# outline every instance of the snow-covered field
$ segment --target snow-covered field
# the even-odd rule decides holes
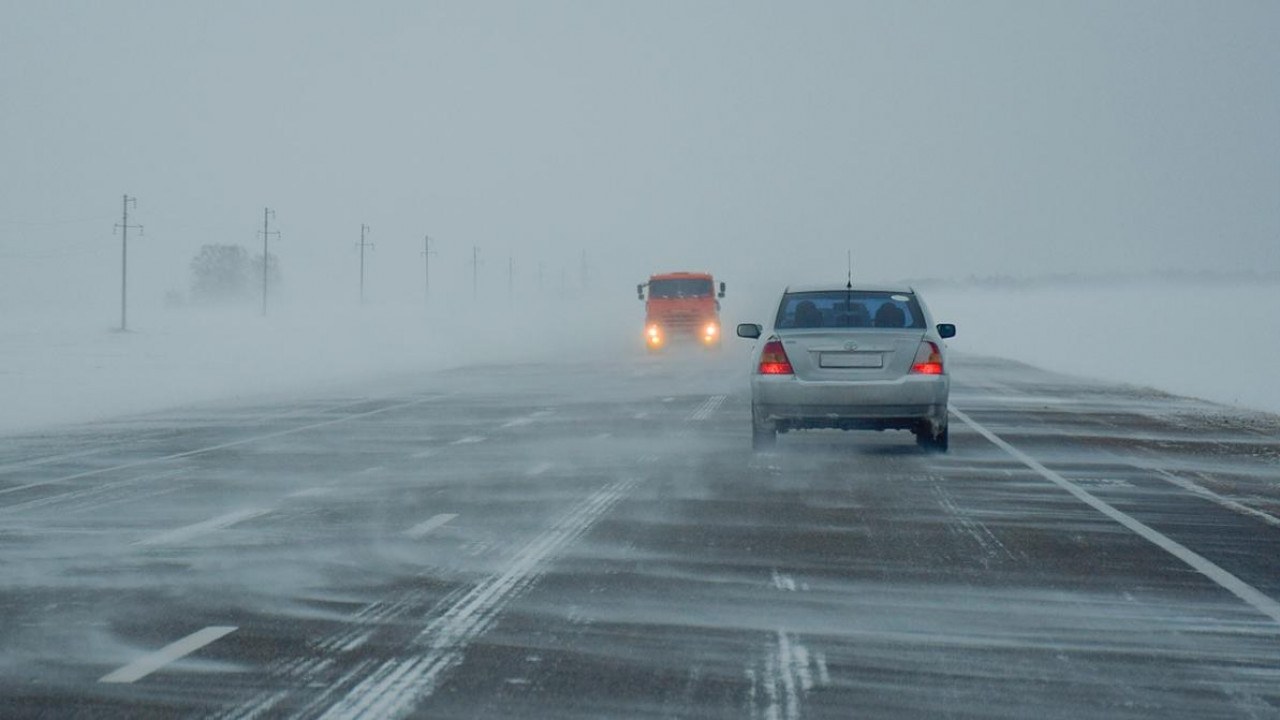
[[[610,358],[635,351],[644,309],[623,292],[600,308],[569,301],[494,306],[461,315],[416,306],[314,307],[280,308],[264,319],[248,308],[215,311],[181,308],[138,311],[133,333],[112,332],[104,316],[72,322],[67,313],[7,311],[0,319],[0,433],[11,433],[198,402],[262,399],[350,387],[369,392],[369,378],[482,362],[496,363]],[[1275,318],[1280,314],[1280,286],[1179,286],[1153,283],[1128,287],[1015,290],[944,288],[923,291],[939,320],[957,323],[960,332],[951,345],[957,351],[1008,357],[1058,371],[1142,385],[1258,410],[1280,412],[1280,388],[1270,372],[1280,347]],[[738,320],[759,320],[741,313],[746,301],[726,299],[726,331]],[[727,351],[745,353],[748,342],[726,337]]]
[[[1280,286],[1259,284],[1236,287],[1152,282],[1123,287],[1082,288],[1064,287],[1024,290],[941,289],[924,292],[938,320],[956,322],[960,331],[950,346],[959,351],[1006,357],[1066,373],[1141,385],[1245,408],[1280,413],[1280,385],[1273,370],[1280,351]]]

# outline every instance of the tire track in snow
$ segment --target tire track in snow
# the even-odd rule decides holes
[[[637,479],[626,479],[605,487],[574,508],[516,555],[505,571],[486,580],[463,596],[440,617],[431,622],[415,639],[416,644],[426,650],[422,654],[385,661],[319,717],[329,720],[402,717],[434,692],[443,676],[461,662],[468,646],[490,628],[507,605],[530,588],[542,574],[546,561],[576,541],[635,486]]]
[[[713,395],[698,406],[694,410],[691,414],[689,420],[696,422],[708,419],[723,403],[726,399],[727,395]]]

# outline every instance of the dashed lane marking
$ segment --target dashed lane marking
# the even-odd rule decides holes
[[[294,498],[305,497],[316,497],[328,495],[334,492],[333,488],[323,487],[315,487],[313,488],[308,488],[289,493],[286,497]]]
[[[449,514],[439,514],[413,526],[405,534],[413,538],[420,538],[458,517],[458,514]]]
[[[1091,507],[1169,553],[1276,622],[1280,624],[1280,604],[1211,561],[1131,516],[1105,502],[1013,446],[953,406],[950,412],[991,442],[1040,475]]]
[[[228,527],[248,519],[266,514],[271,511],[264,509],[246,509],[227,514],[204,521],[165,532],[136,542],[135,545],[159,545],[183,542],[207,533]]]
[[[167,665],[237,630],[236,626],[210,626],[185,637],[153,653],[147,655],[99,679],[100,683],[131,683],[153,673]]]
[[[487,439],[482,436],[465,436],[467,437],[460,438],[449,443],[449,444],[454,446],[479,443],[484,441]]]

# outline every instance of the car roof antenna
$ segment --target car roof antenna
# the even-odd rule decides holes
[[[851,250],[847,250],[847,279],[846,290],[852,290],[851,273]]]

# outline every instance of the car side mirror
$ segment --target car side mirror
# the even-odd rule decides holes
[[[945,339],[954,337],[956,334],[956,328],[955,324],[943,323],[937,325],[936,328],[941,338]]]
[[[719,285],[719,289],[718,298],[724,298],[725,296],[726,285],[723,281]]]
[[[637,288],[638,300],[644,300],[644,284],[638,284]]]
[[[737,325],[737,336],[750,339],[758,339],[762,333],[762,325],[751,323],[742,323]]]

